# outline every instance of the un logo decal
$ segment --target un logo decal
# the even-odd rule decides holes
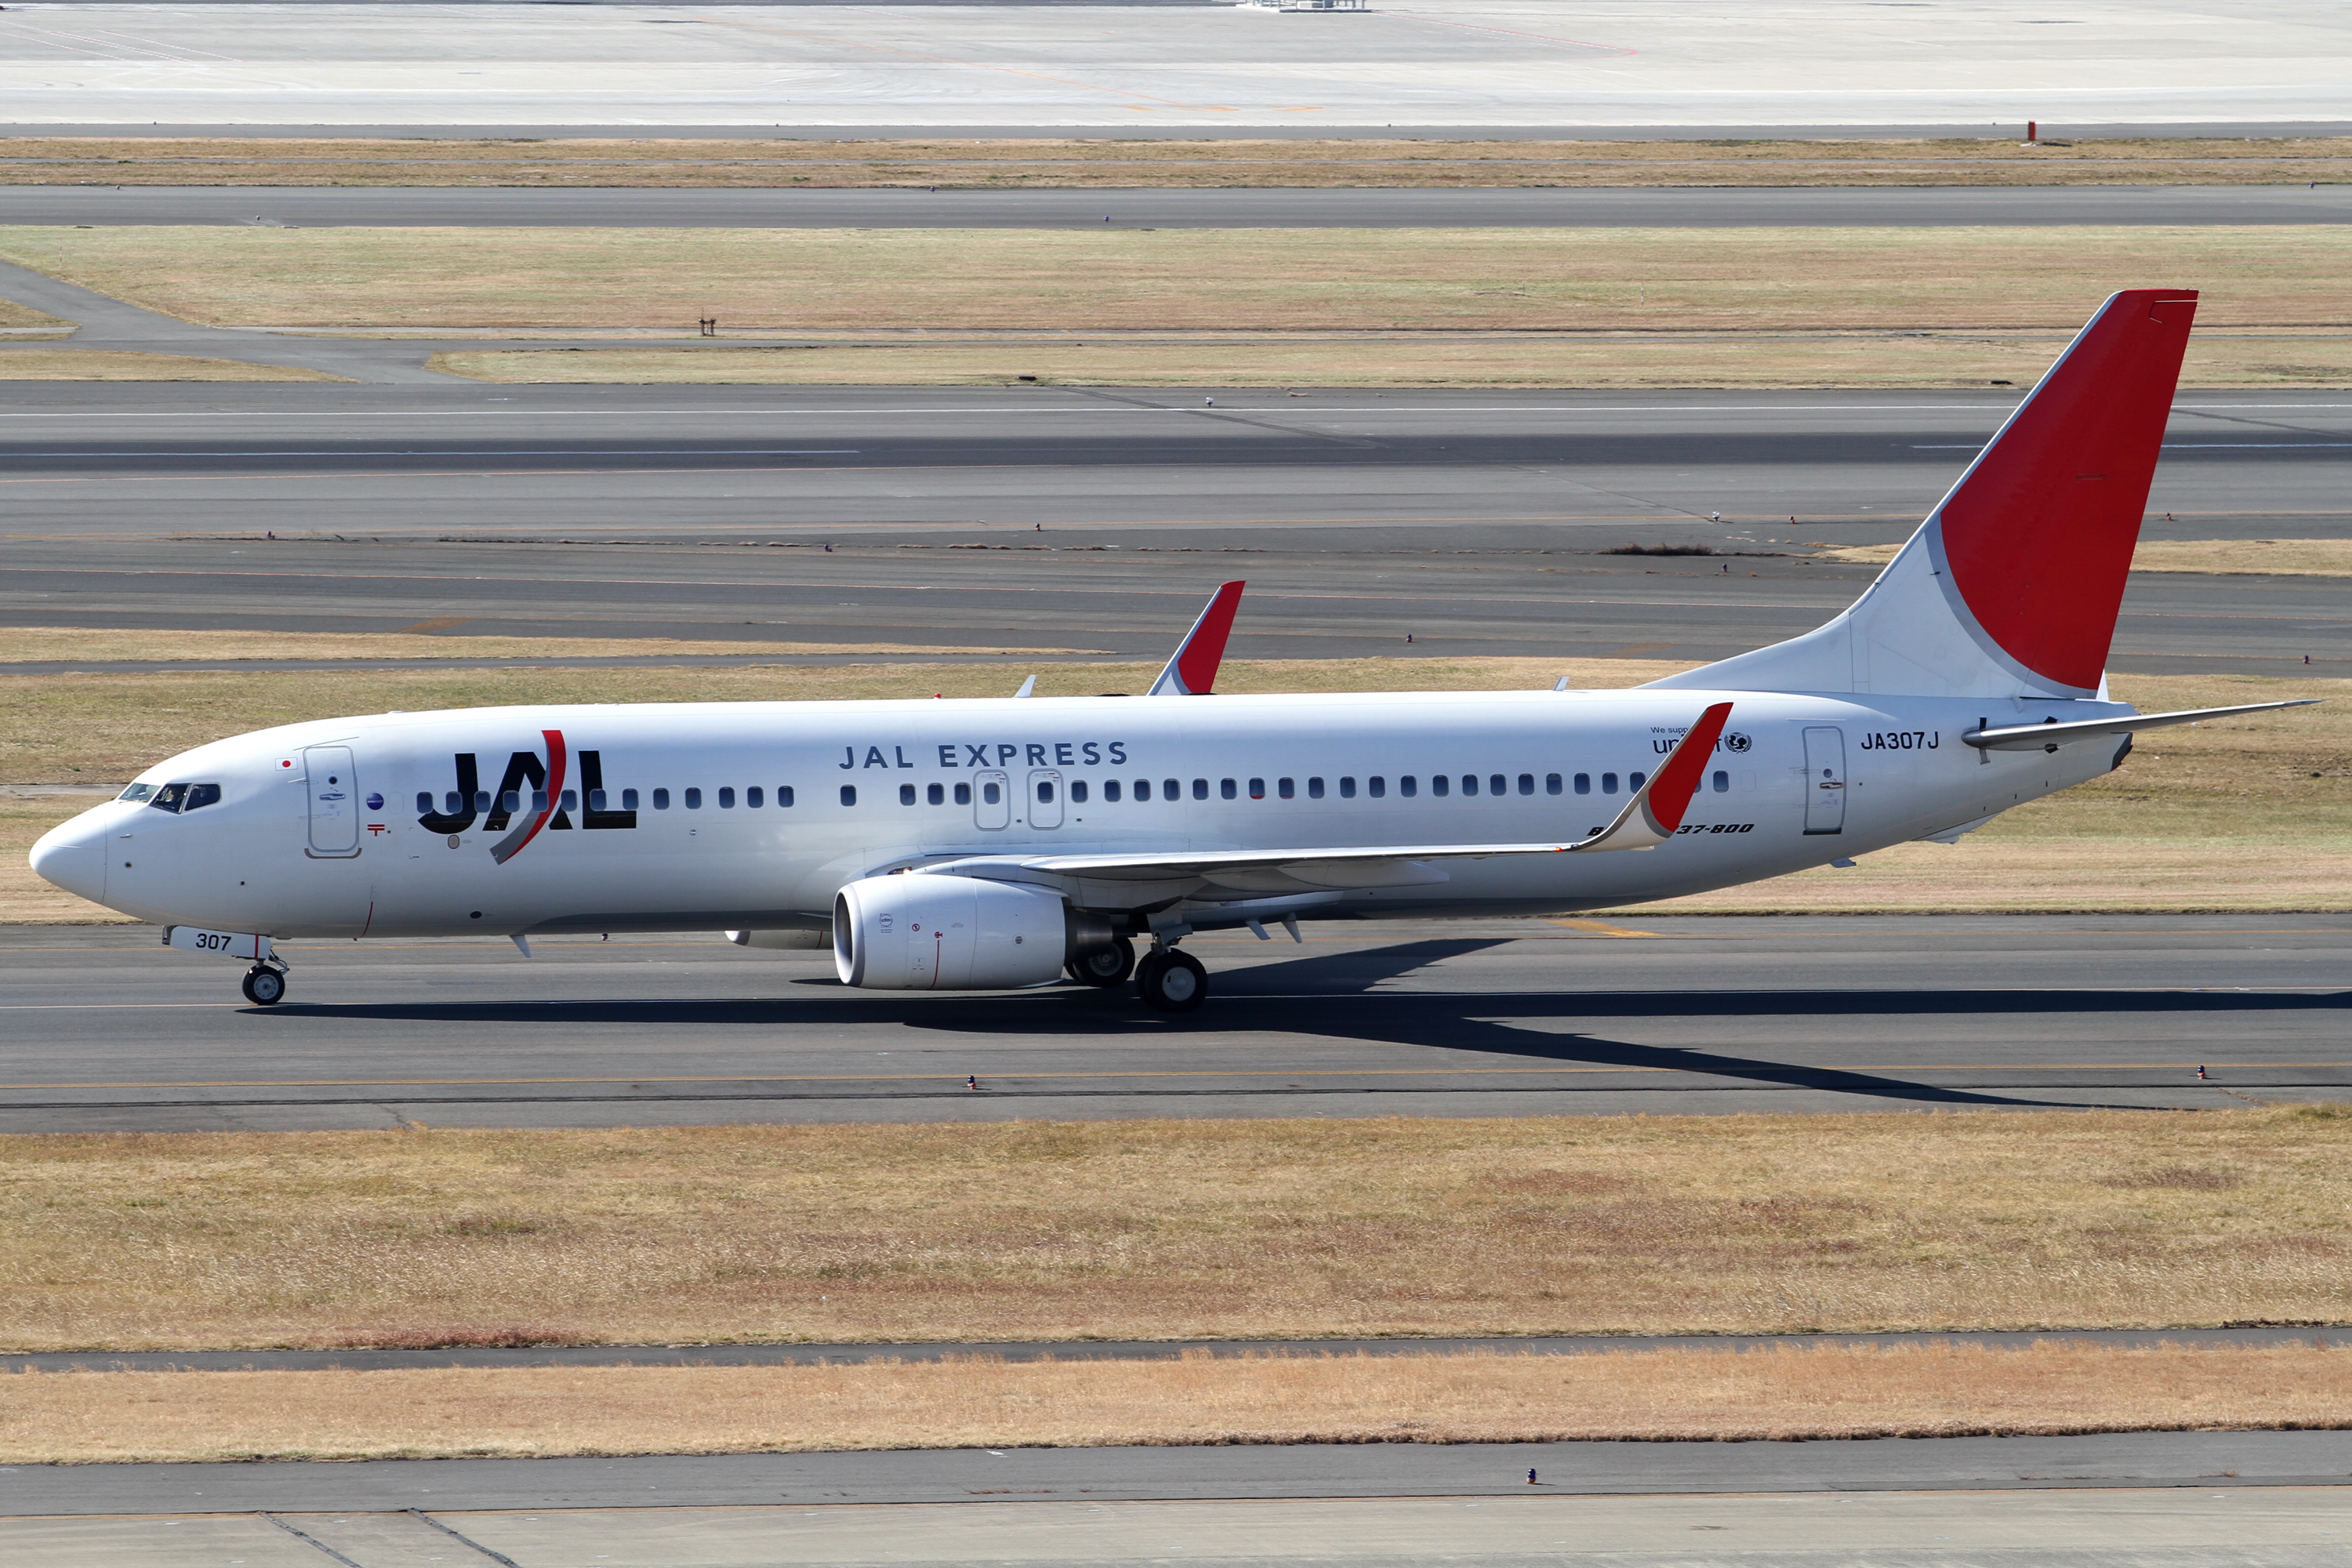
[[[1736,753],[1745,753],[1750,749],[1752,742],[1748,735],[1738,732],[1730,732],[1724,735],[1723,742],[1727,750]]]

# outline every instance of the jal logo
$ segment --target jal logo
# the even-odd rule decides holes
[[[423,812],[416,821],[429,832],[448,836],[453,844],[478,820],[483,830],[504,835],[489,847],[494,863],[503,865],[546,831],[635,829],[638,824],[635,811],[600,810],[594,804],[604,789],[600,752],[581,751],[577,757],[581,794],[587,803],[576,825],[563,803],[571,759],[562,731],[549,729],[541,733],[544,751],[512,752],[496,792],[483,791],[478,753],[452,753],[455,787],[445,803],[451,810]]]

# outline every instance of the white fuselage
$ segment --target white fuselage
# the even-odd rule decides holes
[[[287,726],[198,747],[142,773],[141,785],[218,784],[218,800],[173,814],[127,798],[91,810],[43,839],[43,874],[117,910],[152,921],[294,938],[767,928],[821,923],[845,883],[889,869],[973,856],[1566,841],[1597,833],[1707,702],[1735,705],[1679,834],[1651,851],[1449,860],[1434,882],[1345,890],[1297,900],[1303,917],[1565,911],[1703,891],[1819,865],[1968,824],[2110,770],[2120,742],[2113,736],[2045,751],[1979,752],[1958,738],[1977,726],[2127,712],[2115,704],[1637,689],[1620,690],[536,707],[380,715]],[[1169,888],[1196,928],[1247,919],[1233,889]]]

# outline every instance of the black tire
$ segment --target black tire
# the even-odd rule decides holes
[[[274,1006],[282,1000],[285,993],[285,978],[280,972],[265,967],[256,967],[248,972],[244,978],[241,989],[247,1001],[258,1006]]]
[[[1107,989],[1122,985],[1135,971],[1136,958],[1132,941],[1123,936],[1114,938],[1109,945],[1080,951],[1066,966],[1071,978],[1084,984]]]
[[[1207,973],[1198,962],[1181,951],[1150,953],[1137,966],[1137,983],[1141,999],[1154,1010],[1172,1014],[1187,1013],[1196,1008],[1208,994]]]

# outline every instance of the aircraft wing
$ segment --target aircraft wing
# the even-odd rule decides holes
[[[1148,692],[1149,696],[1211,694],[1244,584],[1241,580],[1222,584]]]
[[[2126,733],[2243,714],[2318,703],[2325,700],[2310,699],[2152,714],[2138,714],[2088,721],[1991,727],[1968,731],[1959,738],[1968,744],[1985,750],[2054,750],[2059,743],[2084,738]]]
[[[1179,850],[1128,854],[1051,855],[968,859],[926,868],[928,872],[986,876],[1009,872],[1069,877],[1094,882],[1157,882],[1197,879],[1229,887],[1273,889],[1285,884],[1342,889],[1424,885],[1449,879],[1435,861],[1652,848],[1675,835],[1734,705],[1724,701],[1709,706],[1607,827],[1581,840],[1478,844],[1377,845],[1305,848]]]

